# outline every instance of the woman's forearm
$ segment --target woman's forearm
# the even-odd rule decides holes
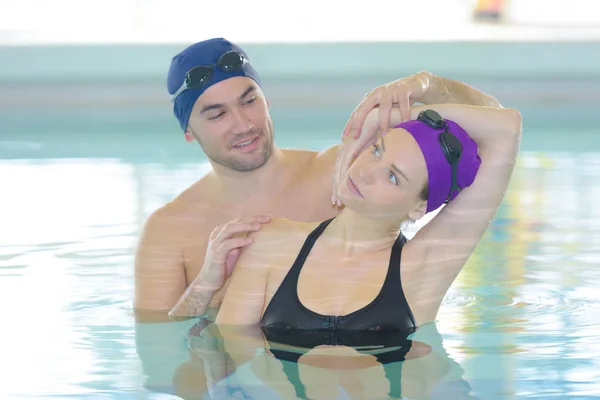
[[[424,104],[440,104],[444,103],[453,104],[465,104],[479,106],[484,106],[502,108],[502,106],[496,98],[480,90],[465,83],[449,79],[429,73],[428,88],[422,99]]]
[[[462,127],[477,144],[482,149],[490,147],[499,141],[503,141],[509,138],[514,138],[520,135],[522,128],[522,121],[520,113],[516,109],[454,104],[437,104],[433,105],[416,106],[411,109],[411,119],[416,119],[421,111],[428,109],[432,109],[439,113],[442,117],[453,121]]]

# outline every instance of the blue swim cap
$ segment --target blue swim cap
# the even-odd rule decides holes
[[[230,42],[223,38],[215,38],[199,42],[188,47],[178,54],[172,59],[167,78],[167,86],[169,94],[172,95],[179,89],[184,82],[188,71],[194,67],[199,66],[212,66],[212,75],[210,81],[201,87],[194,89],[187,89],[180,93],[174,102],[173,106],[175,115],[178,120],[182,130],[186,130],[192,109],[196,101],[203,92],[209,87],[221,81],[237,76],[245,76],[250,78],[260,85],[260,79],[257,73],[250,63],[246,62],[242,69],[228,72],[223,71],[217,67],[215,65],[221,56],[228,51],[236,51],[244,56],[248,62],[249,60],[247,54],[238,46]]]

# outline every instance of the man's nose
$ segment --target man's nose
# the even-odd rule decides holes
[[[245,114],[242,110],[236,108],[231,111],[234,129],[236,133],[244,133],[248,132],[252,130],[253,126],[249,118]]]

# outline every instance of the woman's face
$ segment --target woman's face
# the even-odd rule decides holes
[[[386,218],[410,218],[416,220],[424,215],[426,208],[426,201],[421,199],[421,193],[427,182],[427,168],[424,157],[419,146],[410,133],[404,129],[398,128],[391,131],[377,141],[373,147],[365,149],[350,167],[343,180],[338,193],[339,197],[346,206],[356,212],[375,217]]]

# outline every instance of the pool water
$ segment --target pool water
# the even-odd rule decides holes
[[[4,321],[0,340],[1,370],[0,398],[145,399],[208,398],[205,381],[219,382],[211,391],[219,399],[230,389],[232,398],[296,398],[298,387],[282,370],[286,362],[265,355],[265,349],[251,340],[230,347],[254,356],[245,361],[234,357],[227,362],[217,348],[203,361],[192,327],[199,321],[147,324],[135,323],[131,309],[133,286],[133,254],[139,232],[147,215],[189,185],[210,168],[199,148],[162,131],[117,131],[96,121],[96,130],[84,135],[55,122],[26,136],[4,130],[0,139],[1,204],[0,213],[0,310]],[[487,234],[448,293],[437,321],[416,334],[413,341],[430,345],[433,352],[405,362],[399,376],[404,398],[420,398],[425,394],[438,399],[529,399],[533,398],[580,399],[600,398],[600,233],[600,150],[597,129],[570,131],[568,127],[525,127],[522,150],[509,191]],[[355,368],[301,366],[299,376],[305,392],[313,398],[388,398],[386,372],[391,366],[373,365]],[[330,120],[325,129],[302,130],[289,120],[275,121],[279,146],[320,149],[336,142],[339,136]],[[236,373],[223,381],[224,369],[238,368]]]

